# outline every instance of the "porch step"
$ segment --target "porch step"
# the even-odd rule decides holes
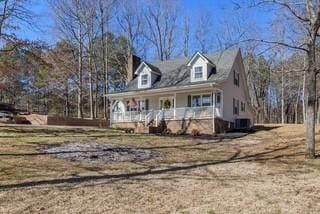
[[[158,126],[154,126],[153,124],[149,126],[148,125],[149,129],[149,133],[162,133],[167,127],[166,123],[163,119],[163,122],[162,120]]]

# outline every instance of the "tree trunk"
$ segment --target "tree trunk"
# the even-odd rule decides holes
[[[78,62],[78,80],[79,78],[78,87],[78,101],[77,105],[78,109],[78,118],[83,118],[83,106],[82,101],[83,93],[82,95],[83,89],[83,80],[82,67],[83,51],[82,34],[82,27],[80,23],[79,30],[79,45]]]
[[[108,38],[107,36],[107,32],[105,29],[106,24],[107,24],[105,19],[106,13],[105,9],[103,5],[102,0],[100,0],[100,4],[101,28],[102,40],[102,44],[103,68],[103,81],[104,79],[103,88],[103,102],[104,114],[104,118],[107,119],[108,117],[108,99],[106,96],[108,92],[108,74],[107,69],[108,64],[107,59],[107,46],[108,46],[107,42]]]
[[[297,97],[295,105],[295,114],[294,118],[295,120],[295,124],[298,124],[299,120],[298,115],[298,109],[300,97],[301,84],[300,80],[299,83]]]
[[[319,103],[320,105],[320,100],[318,97],[317,100],[317,106],[316,104],[317,108],[317,117],[316,124],[319,125],[320,121],[320,107]]]
[[[315,158],[315,121],[316,99],[316,74],[315,53],[315,47],[314,43],[310,42],[308,45],[307,59],[306,84],[307,94],[306,121],[306,130],[307,144],[306,157],[309,158]]]
[[[285,122],[285,118],[284,105],[285,105],[284,98],[285,100],[284,95],[284,69],[282,64],[281,84],[281,123],[284,124]]]
[[[303,77],[302,96],[302,105],[303,117],[303,121],[304,125],[306,121],[306,95],[305,90],[306,92],[306,85],[305,87],[306,83],[306,57],[305,55],[304,62]]]
[[[94,117],[94,107],[93,90],[93,78],[92,71],[93,73],[92,64],[92,60],[91,53],[89,53],[89,60],[88,58],[89,64],[89,91],[90,113],[90,118],[93,119]]]
[[[94,105],[95,111],[94,109],[95,114],[95,118],[98,118],[98,111],[99,101],[98,97],[99,93],[99,75],[97,67],[96,61],[94,61],[94,69],[96,77],[94,78],[96,78],[95,87],[96,87],[95,90],[95,101]]]
[[[64,116],[67,117],[69,117],[69,92],[68,81],[66,81],[65,96],[65,112]]]

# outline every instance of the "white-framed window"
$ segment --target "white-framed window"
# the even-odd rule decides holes
[[[140,101],[139,99],[139,107],[140,111],[145,111],[146,109],[146,100],[145,99],[141,99]]]
[[[212,99],[210,94],[205,94],[207,95],[202,95],[202,106],[211,106],[211,101]]]
[[[141,86],[145,86],[148,85],[148,74],[142,74],[141,77]]]
[[[192,97],[192,107],[200,107],[201,105],[201,96],[199,95],[195,95],[193,96]]]
[[[203,94],[201,95],[192,95],[192,105],[190,106],[194,107],[209,106],[211,106],[211,102],[212,98],[211,99],[211,94]]]
[[[195,80],[199,80],[203,79],[203,67],[201,66],[196,66],[198,67],[194,67],[194,78]]]

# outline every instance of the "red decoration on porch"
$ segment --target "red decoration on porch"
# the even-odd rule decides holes
[[[137,105],[137,103],[134,98],[133,98],[129,100],[128,106],[132,108],[136,107]]]

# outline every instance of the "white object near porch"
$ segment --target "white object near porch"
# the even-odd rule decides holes
[[[161,120],[172,120],[195,119],[199,119],[218,118],[222,118],[222,112],[220,108],[213,106],[206,106],[204,107],[193,107],[175,108],[159,110],[139,111],[114,112],[112,112],[112,122],[136,122],[143,121],[147,124],[154,120],[157,126]]]

